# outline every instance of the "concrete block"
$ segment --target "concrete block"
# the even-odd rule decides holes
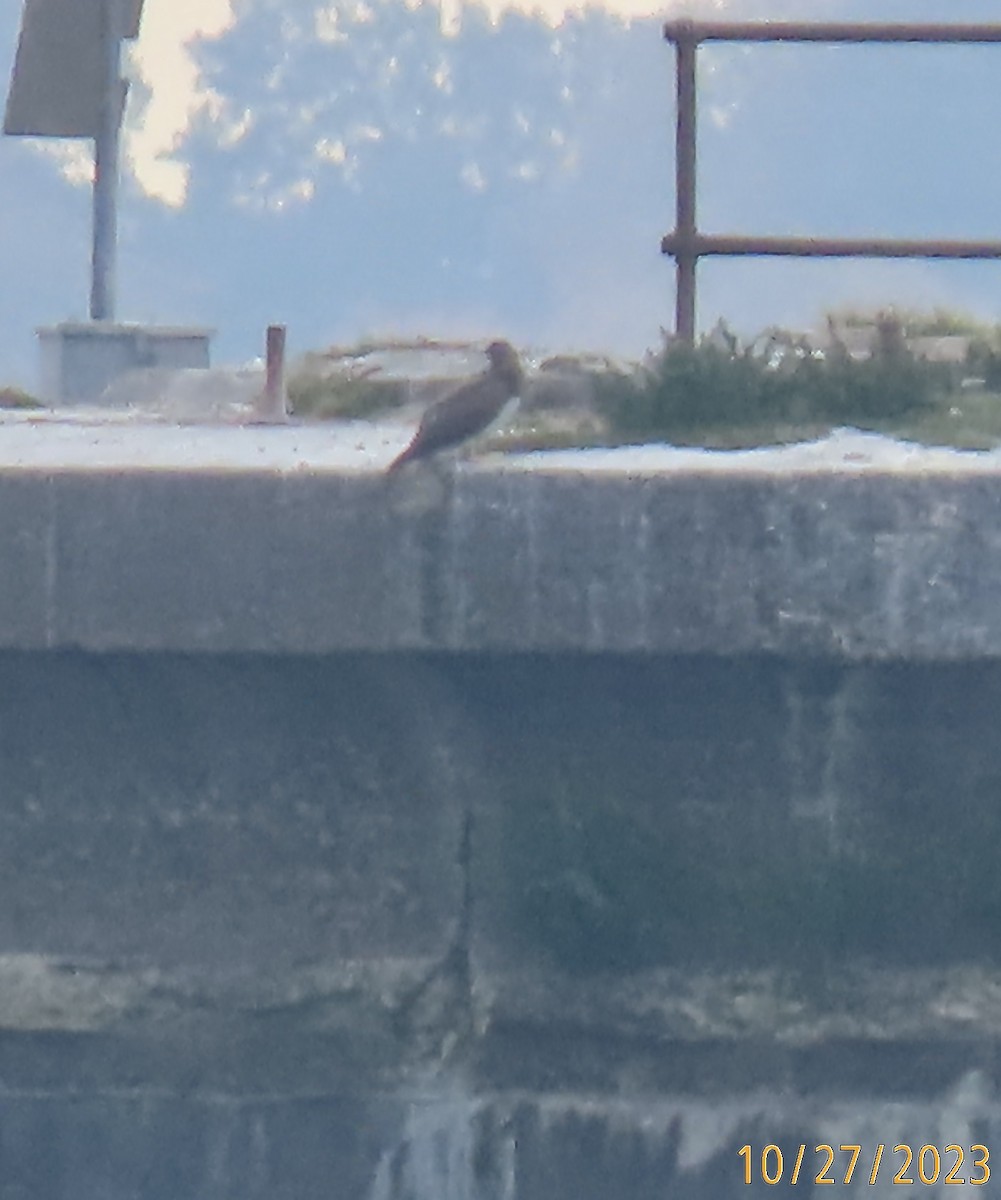
[[[56,326],[37,330],[40,353],[40,398],[50,405],[95,404],[112,381],[126,371],[141,367],[208,368],[211,331],[203,328],[147,326],[109,322],[66,322]]]

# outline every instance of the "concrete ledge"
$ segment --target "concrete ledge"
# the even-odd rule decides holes
[[[960,659],[998,657],[1001,649],[1001,470],[964,473],[754,474],[686,471],[631,478],[605,473],[465,470],[439,491],[359,472],[17,470],[0,471],[0,502],[6,517],[0,536],[0,647],[233,652],[309,652],[416,649],[818,655],[852,659]]]

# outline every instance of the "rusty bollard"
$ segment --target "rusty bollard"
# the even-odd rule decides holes
[[[285,379],[285,353],[286,327],[282,325],[271,325],[267,327],[266,342],[266,379],[260,415],[261,421],[280,423],[287,420],[287,397]]]

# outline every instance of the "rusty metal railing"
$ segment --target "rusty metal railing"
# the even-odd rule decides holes
[[[677,282],[675,332],[680,339],[692,343],[695,335],[697,261],[704,256],[762,256],[985,259],[1001,259],[1001,241],[900,240],[876,238],[765,237],[703,234],[698,231],[696,212],[697,47],[706,41],[859,43],[1001,43],[1001,24],[972,25],[761,22],[703,22],[679,20],[665,24],[664,37],[675,45],[677,113],[676,140],[676,221],[674,231],[662,239],[661,250],[675,259]]]

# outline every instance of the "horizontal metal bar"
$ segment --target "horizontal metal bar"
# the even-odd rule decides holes
[[[838,23],[765,21],[751,22],[703,22],[687,20],[676,20],[664,24],[664,37],[670,41],[808,42],[835,43],[1001,43],[1001,23],[985,24]]]
[[[853,239],[840,239],[809,237],[764,237],[698,234],[693,238],[673,233],[663,237],[661,244],[662,253],[671,255],[684,254],[697,256],[760,256],[994,259],[1001,259],[1001,241],[914,240],[869,238]]]

